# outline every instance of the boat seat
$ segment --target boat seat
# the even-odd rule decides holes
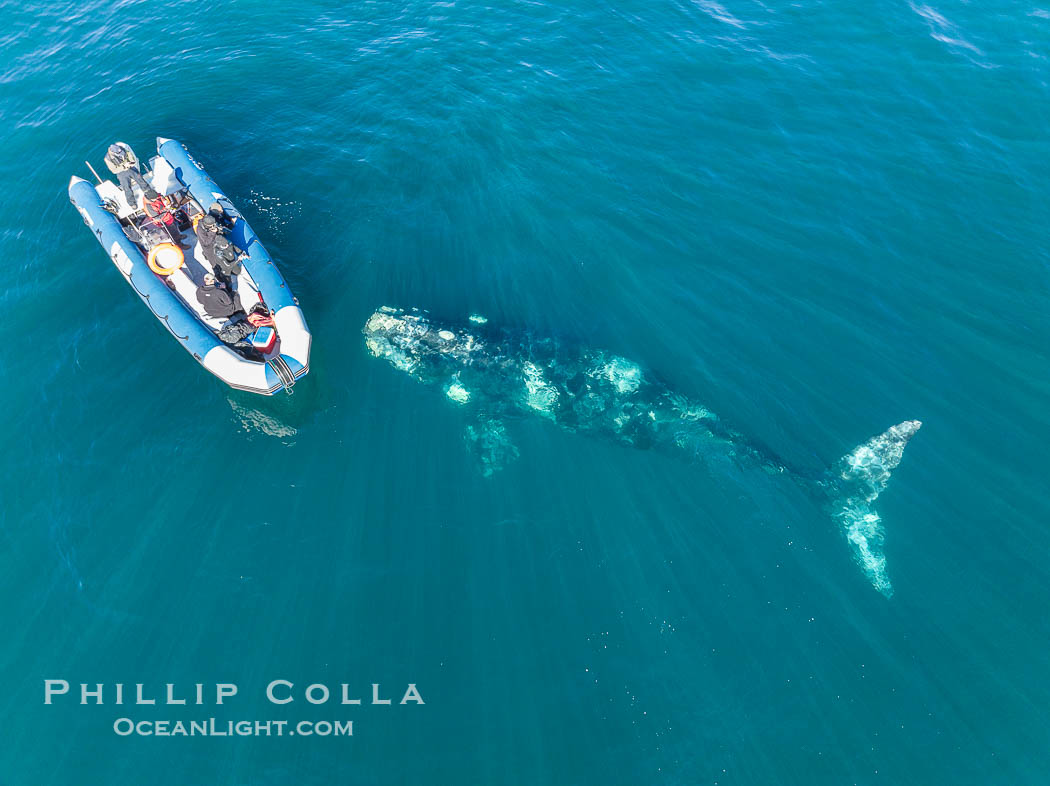
[[[128,205],[126,197],[122,188],[117,184],[109,180],[105,180],[95,187],[97,192],[104,202],[108,200],[117,205],[118,209],[117,216],[121,219],[125,219],[140,211],[137,207]],[[141,196],[141,192],[136,183],[132,185],[133,190]]]
[[[159,193],[170,194],[185,188],[170,165],[163,157],[155,156],[150,160],[151,170],[148,180]]]

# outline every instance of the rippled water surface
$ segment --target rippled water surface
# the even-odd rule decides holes
[[[1001,2],[533,2],[45,3],[0,2],[0,261],[0,366],[5,414],[0,431],[1,784],[268,784],[398,783],[1043,784],[1050,768],[1048,414],[1050,263],[1047,252],[1050,6]],[[453,402],[367,354],[360,328],[379,306],[421,307],[452,323],[483,314],[491,324],[625,356],[802,471],[817,474],[862,441],[909,417],[924,421],[880,502],[892,599],[873,590],[826,511],[782,478],[725,466],[704,466],[563,431],[542,417],[504,423],[518,457],[486,478],[470,455],[472,421]],[[269,400],[229,391],[192,362],[128,289],[66,200],[66,183],[118,137],[148,155],[157,134],[180,139],[226,190],[267,245],[302,304],[314,335],[313,370],[291,395]],[[110,728],[117,713],[139,718],[353,718],[353,739],[121,739]],[[238,682],[242,694],[227,709],[43,706],[44,678],[96,683]],[[261,688],[276,679],[355,686],[419,684],[425,707],[268,705]]]

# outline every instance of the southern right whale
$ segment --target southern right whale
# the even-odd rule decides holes
[[[467,427],[468,442],[482,455],[487,474],[518,452],[507,440],[502,417],[516,413],[535,414],[551,420],[566,430],[610,438],[627,446],[656,449],[706,464],[723,460],[790,478],[826,506],[843,533],[859,565],[877,590],[889,597],[893,591],[886,569],[881,520],[873,505],[901,460],[906,445],[922,424],[917,420],[906,420],[851,450],[826,472],[816,476],[793,468],[695,401],[673,391],[636,364],[614,354],[544,338],[485,328],[483,318],[473,317],[467,326],[434,325],[425,312],[384,307],[370,317],[363,330],[369,352],[423,382],[442,387],[447,398],[472,412],[476,421]]]

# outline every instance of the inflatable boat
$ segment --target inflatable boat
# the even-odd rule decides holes
[[[129,154],[135,177],[119,177],[120,184],[100,178],[89,163],[98,184],[73,176],[69,184],[69,198],[121,274],[166,329],[206,369],[233,388],[265,395],[289,389],[308,372],[312,339],[299,304],[257,236],[218,186],[178,141],[158,137],[157,154],[143,173],[129,148],[121,142],[110,148],[111,153],[119,146]],[[214,240],[205,246],[203,227],[210,227],[220,235],[226,257],[216,264]],[[212,305],[216,295],[232,314]]]

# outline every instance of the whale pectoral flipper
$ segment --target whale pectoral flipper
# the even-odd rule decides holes
[[[884,536],[880,517],[874,507],[875,501],[887,485],[891,474],[901,461],[904,449],[910,439],[921,427],[921,421],[909,420],[894,426],[883,433],[860,445],[841,459],[831,473],[831,514],[841,528],[857,560],[877,590],[888,597],[892,596],[893,589],[886,570],[886,559],[882,549]]]
[[[496,418],[480,416],[475,422],[467,425],[464,432],[464,441],[469,451],[474,457],[483,476],[490,477],[519,456],[519,451],[507,434],[506,426],[503,421]]]

